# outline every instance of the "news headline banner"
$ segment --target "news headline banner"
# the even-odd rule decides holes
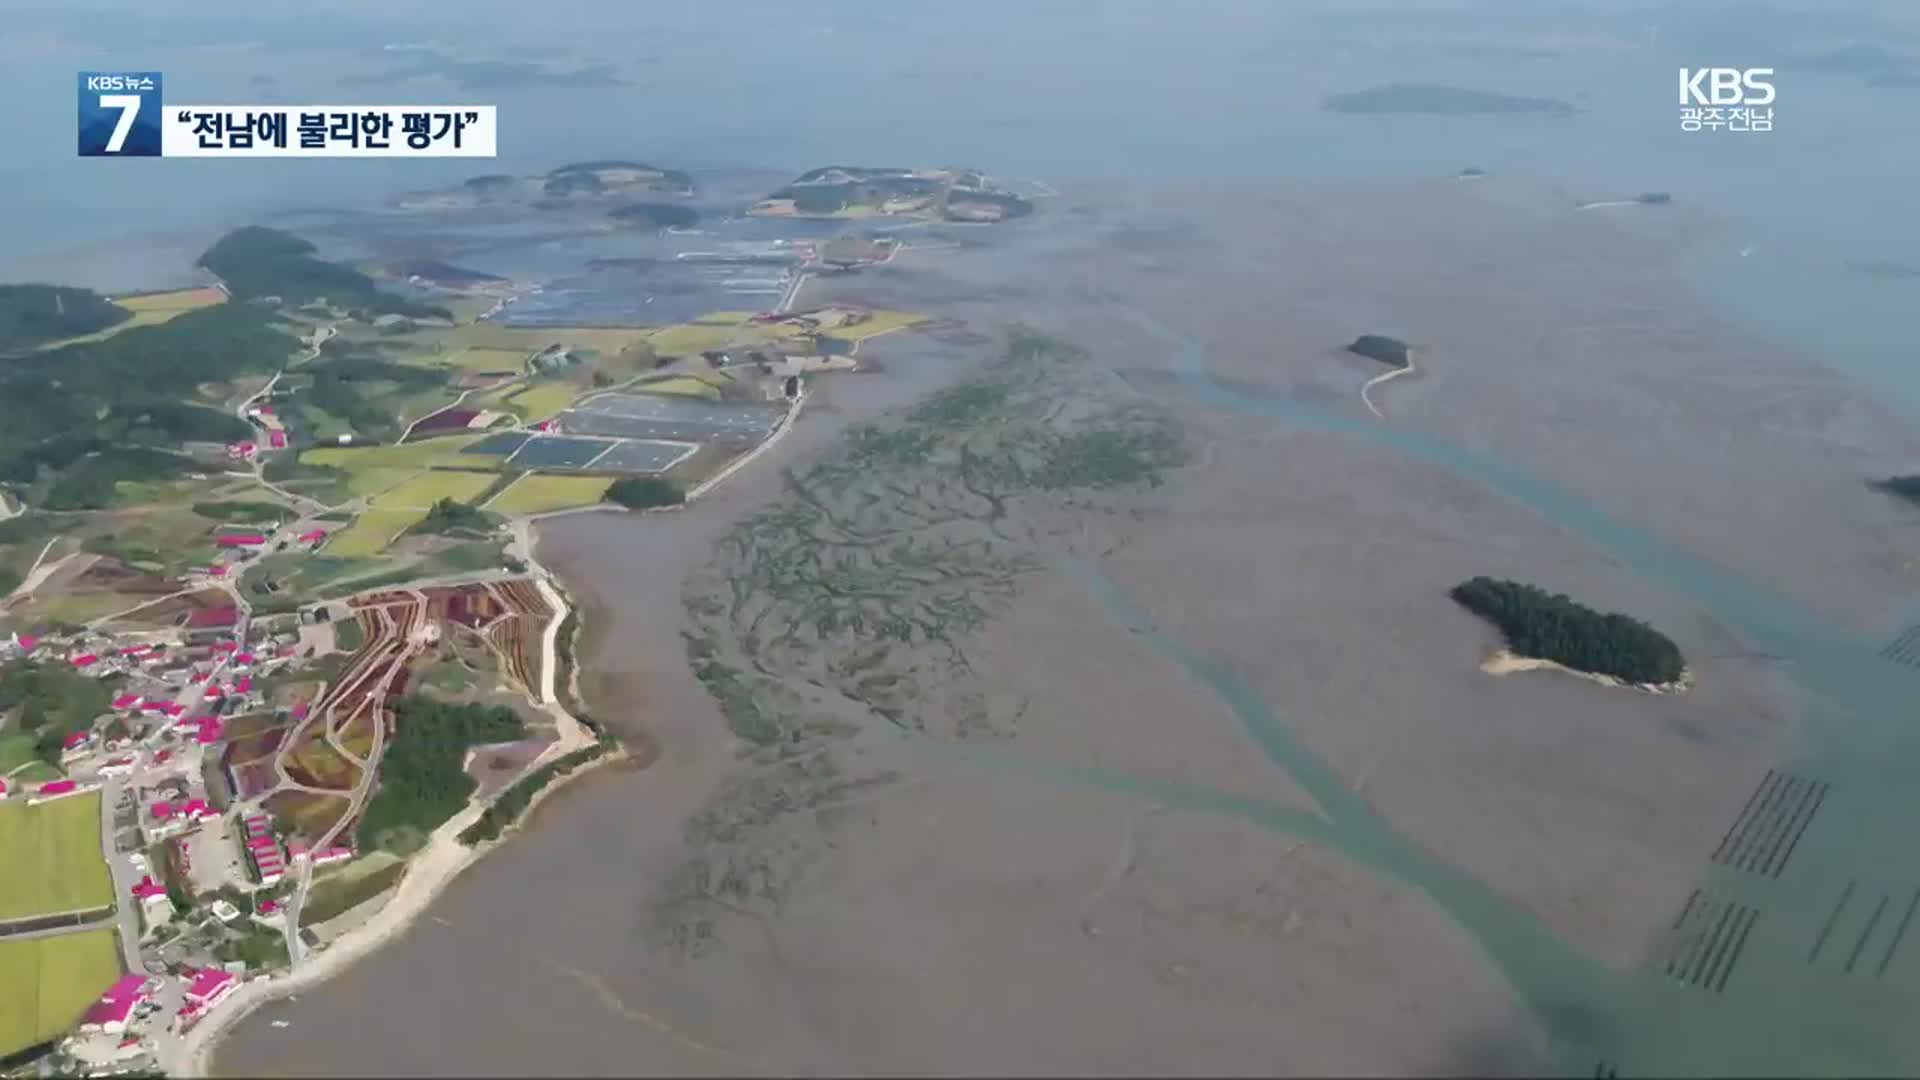
[[[496,157],[497,148],[496,106],[371,106],[171,105],[164,107],[161,129],[161,156],[194,157]]]
[[[497,156],[497,107],[476,105],[177,105],[165,103],[160,72],[83,72],[79,74],[78,151],[81,156],[118,157],[456,157],[491,158]]]

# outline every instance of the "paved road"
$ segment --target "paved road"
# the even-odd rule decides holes
[[[142,875],[135,870],[126,853],[118,852],[115,842],[114,818],[116,806],[128,788],[119,780],[106,780],[101,791],[101,842],[103,855],[109,867],[114,897],[115,916],[125,969],[129,972],[143,972],[144,966],[140,953],[141,930],[139,912],[130,891]]]

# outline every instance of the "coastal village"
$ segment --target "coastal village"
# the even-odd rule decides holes
[[[796,303],[807,278],[888,263],[911,244],[881,233],[781,242],[766,284],[715,284],[716,295],[764,296],[759,309],[711,309],[679,321],[612,326],[514,319],[541,302],[544,284],[417,264],[400,274],[326,264],[304,241],[269,229],[239,229],[201,259],[211,285],[111,299],[57,289],[58,312],[97,310],[106,324],[44,341],[0,343],[14,366],[115,364],[122,349],[202,351],[228,321],[287,355],[265,363],[250,353],[180,380],[180,418],[145,406],[142,460],[108,446],[0,488],[0,994],[0,1073],[88,1075],[190,1071],[220,1018],[340,965],[418,912],[419,904],[506,832],[561,777],[625,753],[578,701],[571,659],[580,623],[560,584],[534,558],[532,525],[544,515],[608,508],[664,510],[699,497],[777,444],[805,403],[809,378],[862,370],[865,343],[896,331],[938,329],[912,313]],[[1024,203],[970,172],[818,169],[741,216],[999,220]],[[679,190],[642,166],[561,169],[568,194],[629,182]],[[698,239],[686,268],[766,260],[767,243],[707,250]],[[121,407],[109,386],[89,409],[106,417]],[[36,285],[0,298],[37,304]]]

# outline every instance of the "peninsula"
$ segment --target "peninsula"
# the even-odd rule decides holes
[[[562,585],[535,557],[532,527],[542,517],[585,510],[670,510],[700,497],[779,444],[807,399],[807,380],[862,368],[865,344],[921,324],[919,315],[846,304],[796,309],[803,282],[828,268],[829,243],[797,228],[759,255],[670,251],[638,261],[678,295],[714,297],[716,307],[694,315],[579,325],[512,318],[541,286],[423,256],[374,261],[371,275],[284,230],[252,225],[223,235],[198,258],[207,286],[120,298],[57,285],[0,286],[0,453],[0,866],[0,946],[0,999],[39,1002],[28,1015],[0,1008],[0,1058],[45,1057],[59,1067],[199,1073],[217,1033],[252,1006],[324,978],[388,940],[559,782],[628,753],[580,704],[572,660],[583,621]],[[589,200],[615,220],[666,226],[698,219],[680,204],[629,196],[691,191],[688,175],[631,162],[595,160],[529,178],[477,177],[461,197],[519,202],[536,216],[547,199]],[[712,262],[752,265],[773,287],[760,309],[727,309],[737,278],[704,272]],[[942,179],[942,213],[999,196],[975,174]],[[903,244],[889,240],[834,247],[833,269],[887,261]]]

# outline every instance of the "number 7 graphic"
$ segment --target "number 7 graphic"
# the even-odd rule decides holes
[[[113,154],[120,152],[133,126],[142,102],[140,95],[104,94],[98,98],[101,109],[120,109],[119,115],[112,133],[104,148],[106,153]]]

